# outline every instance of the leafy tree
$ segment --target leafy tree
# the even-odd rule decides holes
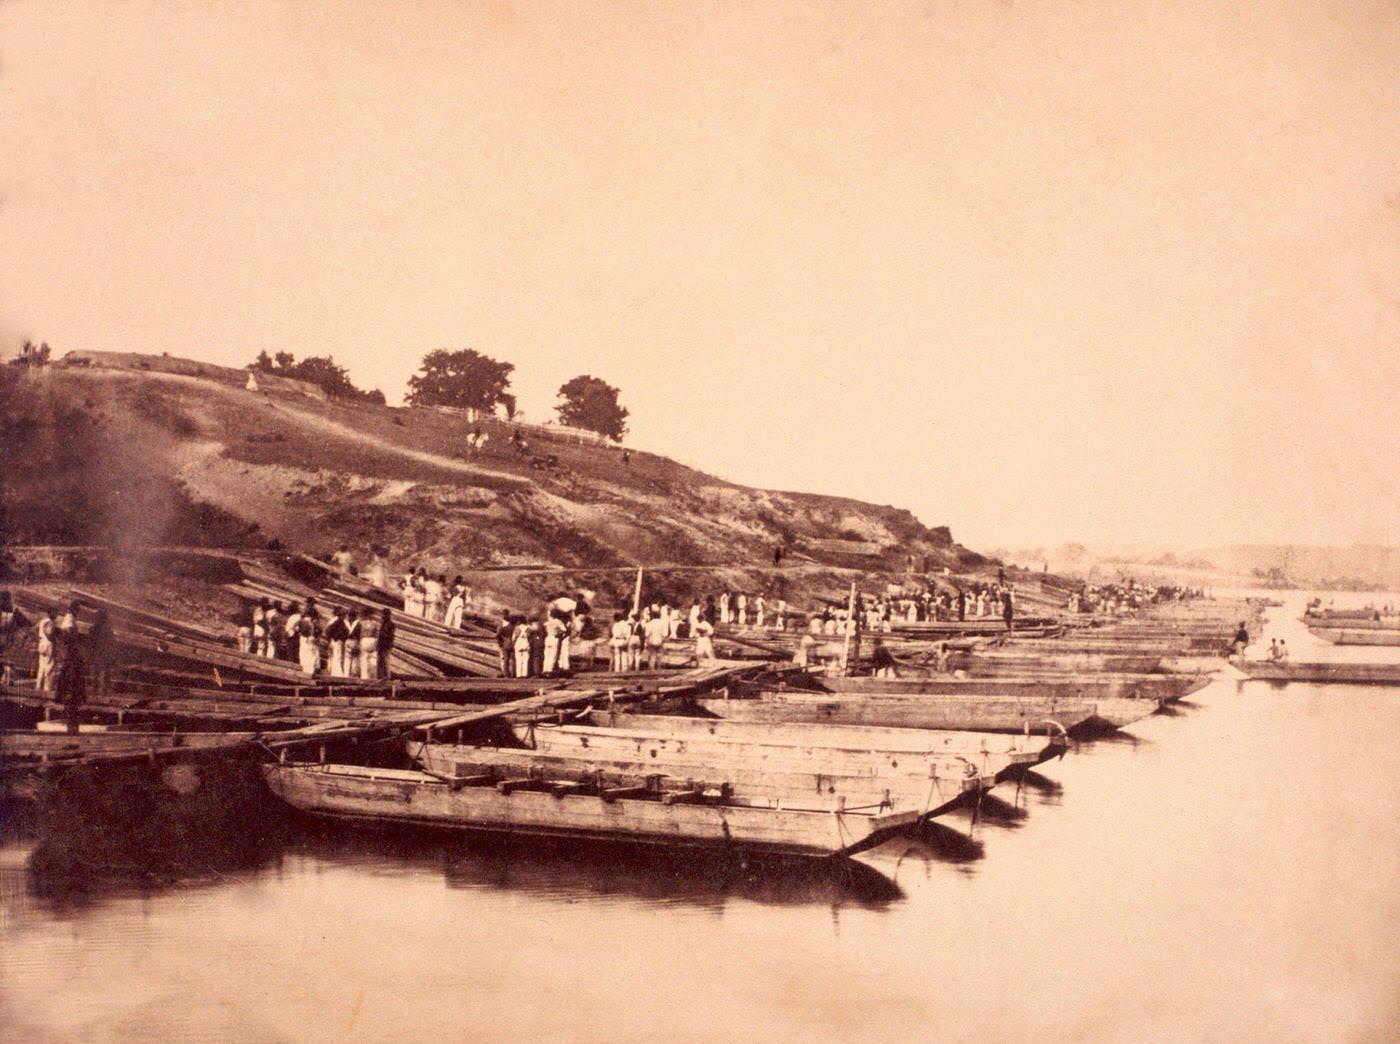
[[[280,351],[270,358],[266,351],[261,351],[251,366],[258,371],[311,383],[321,388],[330,396],[383,405],[386,399],[380,390],[362,391],[353,384],[347,370],[335,362],[332,356],[321,357],[311,356],[296,362],[292,353]]]
[[[407,401],[413,405],[470,408],[491,412],[499,405],[503,406],[508,416],[515,416],[516,398],[508,392],[513,364],[498,361],[470,349],[450,351],[440,349],[428,353],[424,358],[419,372],[409,379]]]
[[[596,432],[620,443],[627,431],[626,420],[630,412],[618,402],[619,390],[596,377],[581,375],[566,382],[559,390],[560,403],[555,407],[562,424]]]

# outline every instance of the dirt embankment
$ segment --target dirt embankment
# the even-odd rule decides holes
[[[902,573],[909,567],[971,571],[986,561],[954,543],[946,528],[927,528],[908,511],[833,497],[739,487],[651,454],[532,437],[528,450],[511,445],[508,427],[491,421],[493,436],[482,453],[466,453],[464,418],[439,411],[396,409],[245,389],[188,376],[59,366],[34,374],[4,373],[0,396],[6,466],[0,485],[0,540],[11,543],[142,545],[266,546],[270,540],[321,555],[343,542],[363,556],[373,546],[385,547],[392,567],[420,565],[449,574],[535,564],[569,569],[568,573],[478,573],[484,587],[500,587],[502,595],[586,580],[603,589],[625,587],[628,567],[643,564],[670,578],[678,598],[721,581],[713,574],[697,585],[694,570],[731,575],[731,583],[785,593],[791,587],[838,590],[845,571]],[[784,569],[772,570],[773,552],[785,550]]]

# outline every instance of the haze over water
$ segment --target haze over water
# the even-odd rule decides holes
[[[424,843],[400,854],[394,842],[363,838],[293,843],[266,869],[139,894],[115,889],[77,905],[50,904],[28,890],[22,844],[0,849],[0,1036],[7,1040],[757,1039],[766,1040],[1395,1040],[1400,1027],[1400,833],[1400,694],[1386,688],[1287,686],[1219,680],[1181,707],[1042,767],[1043,781],[1021,792],[1002,788],[966,844],[967,817],[946,819],[941,844],[893,841],[861,858],[896,881],[899,893],[791,878],[726,881],[635,858],[604,866],[453,841]],[[1264,634],[1286,636],[1296,659],[1317,658],[1291,600]],[[1400,650],[1376,649],[1367,658],[1395,660]]]

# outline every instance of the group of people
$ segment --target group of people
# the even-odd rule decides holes
[[[1099,613],[1113,615],[1133,612],[1145,606],[1194,600],[1204,596],[1203,589],[1170,585],[1143,585],[1131,578],[1125,578],[1117,583],[1084,585],[1069,595],[1068,608],[1071,613]]]
[[[53,695],[65,708],[68,732],[77,733],[79,726],[79,710],[86,701],[89,680],[97,693],[104,696],[109,692],[114,648],[114,638],[106,609],[98,608],[85,630],[78,619],[85,606],[74,600],[62,613],[50,607],[33,623],[14,605],[8,592],[0,592],[0,684],[14,684],[14,653],[32,634],[36,663],[34,686],[39,691]]]
[[[301,604],[276,602],[265,598],[240,615],[237,628],[238,647],[242,652],[295,664],[308,676],[325,675],[373,680],[387,678],[395,637],[395,625],[388,607],[379,611],[334,607],[325,616],[313,597]]]
[[[541,612],[533,617],[507,610],[503,613],[495,634],[503,677],[543,677],[570,672],[572,646],[590,631],[590,608],[585,598],[559,593],[550,599]]]
[[[450,583],[444,573],[432,574],[421,566],[404,576],[400,582],[404,611],[410,615],[445,624],[449,628],[460,629],[471,600],[471,590],[461,575],[456,575]]]
[[[714,602],[715,615],[710,622],[728,625],[746,626],[751,625],[759,628],[770,627],[780,630],[786,630],[788,612],[786,600],[779,598],[771,600],[762,592],[751,597],[745,592],[724,591],[717,596],[709,596],[706,603]],[[692,612],[699,607],[693,605]]]

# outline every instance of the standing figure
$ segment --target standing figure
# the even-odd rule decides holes
[[[502,613],[502,619],[495,632],[495,638],[500,657],[501,672],[503,677],[515,677],[515,663],[513,643],[514,639],[514,624],[510,613],[507,611]]]
[[[653,618],[646,623],[644,635],[646,662],[646,669],[651,670],[659,669],[661,665],[661,657],[666,641],[669,636],[669,628],[666,620],[661,615]]]
[[[71,627],[56,627],[54,634],[54,680],[57,698],[63,704],[68,734],[79,733],[80,709],[85,702],[86,690],[86,667],[83,654],[83,638],[76,624],[76,619]]]
[[[35,626],[37,654],[37,666],[35,680],[35,689],[45,692],[53,692],[53,678],[55,653],[54,638],[56,629],[53,610],[49,608]]]
[[[358,621],[359,669],[359,679],[366,681],[373,680],[379,677],[379,650],[378,645],[381,633],[380,622],[370,613],[366,613],[364,617]]]
[[[376,648],[377,656],[376,677],[380,679],[388,679],[391,675],[391,657],[395,642],[396,629],[390,609],[386,607],[382,610],[379,626]]]
[[[324,636],[327,646],[327,672],[334,676],[346,676],[345,662],[346,644],[349,637],[349,630],[340,608],[335,608],[332,619],[325,629]]]
[[[114,638],[107,609],[98,609],[92,626],[87,637],[87,658],[93,675],[93,687],[99,699],[105,698],[109,694],[114,646]]]
[[[712,639],[714,632],[714,627],[707,619],[701,618],[695,626],[695,655],[698,663],[703,664],[715,658],[715,652]]]
[[[610,671],[617,672],[622,672],[630,669],[627,660],[627,648],[632,629],[623,612],[619,611],[615,615],[615,619],[609,631]]]
[[[24,631],[28,624],[28,620],[20,610],[13,605],[9,591],[0,591],[0,684],[8,685],[13,683],[13,667],[10,650],[12,645]]]

